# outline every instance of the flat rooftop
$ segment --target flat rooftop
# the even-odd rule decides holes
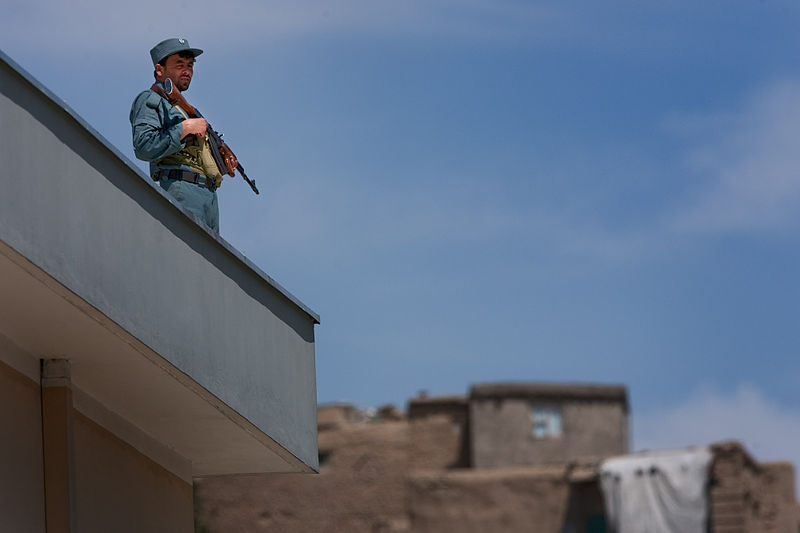
[[[628,405],[626,386],[620,385],[586,384],[580,383],[572,384],[566,383],[506,382],[504,383],[490,383],[473,385],[470,390],[470,397],[477,399],[488,399],[521,398],[535,400],[546,400],[607,401],[623,403],[626,409]]]

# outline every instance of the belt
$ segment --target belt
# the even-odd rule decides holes
[[[215,191],[217,187],[215,181],[210,179],[204,175],[196,172],[180,170],[178,169],[163,169],[156,172],[154,178],[155,181],[165,178],[189,182],[207,188],[212,191]]]

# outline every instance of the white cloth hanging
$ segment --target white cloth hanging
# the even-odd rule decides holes
[[[640,453],[608,459],[600,465],[600,481],[605,503],[607,523],[611,532],[618,533],[705,533],[707,529],[708,505],[708,479],[712,453],[707,446],[682,450]]]

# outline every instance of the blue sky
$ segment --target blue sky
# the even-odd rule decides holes
[[[798,315],[800,295],[800,66],[800,4],[790,0],[677,2],[373,0],[266,2],[231,0],[221,13],[217,3],[199,0],[166,8],[152,0],[134,3],[1,0],[0,47],[133,161],[128,113],[133,97],[152,82],[148,50],[165,37],[181,36],[203,50],[187,97],[225,136],[263,193],[257,197],[237,178],[220,190],[222,236],[323,317],[317,333],[318,401],[349,401],[364,407],[403,403],[421,389],[433,394],[465,393],[471,383],[512,380],[623,383],[629,387],[635,449],[681,446],[731,438],[742,439],[758,458],[800,460],[800,377]]]

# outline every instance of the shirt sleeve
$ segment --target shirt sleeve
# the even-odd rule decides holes
[[[166,156],[177,152],[183,147],[180,138],[182,127],[182,118],[171,117],[167,107],[163,105],[159,96],[151,91],[145,91],[136,98],[132,106],[130,117],[132,132],[134,153],[138,159],[149,161],[154,161]]]

